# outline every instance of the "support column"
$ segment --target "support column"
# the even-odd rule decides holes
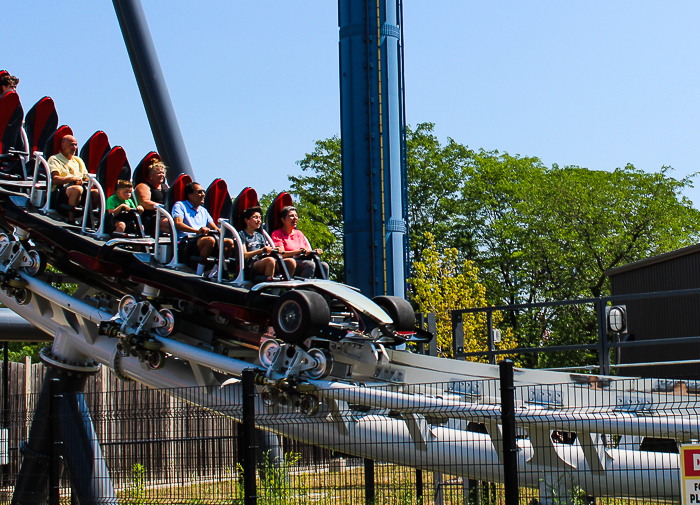
[[[158,151],[165,164],[172,168],[167,172],[168,179],[171,183],[181,174],[189,174],[194,180],[194,175],[182,135],[153,42],[143,8],[139,0],[113,0],[114,6],[144,105]]]
[[[87,378],[101,369],[99,365],[79,354],[57,335],[52,348],[42,350],[41,359],[48,367],[34,414],[27,441],[20,444],[23,458],[11,504],[44,503],[55,501],[58,491],[59,464],[61,459],[67,470],[73,490],[80,504],[119,504],[83,394]]]
[[[383,295],[405,296],[407,233],[405,138],[401,33],[401,2],[396,0],[339,0],[339,33],[342,163],[346,282],[358,288],[368,297]]]

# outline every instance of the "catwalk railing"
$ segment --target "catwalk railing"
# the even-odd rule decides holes
[[[512,356],[517,355],[522,356],[535,354],[556,353],[562,354],[578,351],[594,351],[598,357],[598,365],[567,367],[559,367],[555,370],[596,370],[608,376],[614,369],[655,365],[674,365],[682,362],[637,363],[627,364],[614,363],[610,356],[624,349],[635,347],[650,347],[682,344],[687,346],[700,343],[700,336],[688,336],[680,338],[664,338],[637,341],[628,339],[626,315],[621,316],[617,324],[621,325],[620,332],[611,327],[609,310],[617,304],[640,300],[649,300],[680,297],[685,298],[695,295],[700,295],[700,289],[684,289],[645,293],[640,293],[580,299],[481,307],[455,310],[451,311],[453,357],[458,359],[487,358],[488,362],[494,364],[504,355]],[[586,311],[590,309],[594,319],[594,335],[586,336],[578,335],[579,343],[564,345],[549,345],[544,342],[548,326],[544,321],[545,312],[564,307],[578,307]],[[494,324],[494,313],[523,313],[534,311],[543,317],[543,322],[540,329],[543,335],[539,346],[497,349],[498,332]],[[463,319],[474,314],[485,314],[486,350],[466,351]],[[699,360],[685,360],[685,364],[696,364]]]
[[[93,479],[111,479],[120,503],[183,503],[214,504],[247,503],[430,504],[497,503],[621,503],[621,499],[643,503],[680,502],[678,441],[670,436],[679,432],[685,441],[700,439],[697,426],[699,386],[694,382],[631,380],[584,381],[579,384],[521,385],[513,387],[491,380],[457,381],[447,384],[392,385],[359,389],[336,402],[337,391],[318,391],[318,397],[326,399],[305,415],[246,379],[250,394],[222,399],[222,405],[210,404],[207,411],[188,402],[202,392],[195,388],[157,391],[126,384],[126,388],[83,393],[109,473]],[[7,462],[3,469],[0,503],[9,503],[23,457],[43,457],[61,503],[69,503],[71,477],[62,469],[60,444],[47,455],[30,455],[20,449],[33,419],[34,398],[10,397]],[[50,424],[54,434],[63,421],[60,407],[53,407],[42,421]],[[366,406],[368,388],[384,404],[374,408]],[[509,398],[514,408],[503,407]]]

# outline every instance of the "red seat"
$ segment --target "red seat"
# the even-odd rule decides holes
[[[265,215],[265,222],[264,222],[266,231],[270,234],[277,229],[282,227],[280,216],[280,212],[284,207],[293,205],[293,201],[291,195],[286,192],[281,192],[275,199],[269,207]]]
[[[54,102],[51,98],[47,96],[39,100],[29,111],[26,116],[24,126],[28,141],[28,151],[31,158],[35,151],[41,151],[45,146],[48,139],[56,130],[58,126],[58,116]]]
[[[73,131],[70,127],[66,125],[62,125],[54,132],[50,135],[45,144],[43,148],[43,156],[47,161],[49,157],[59,153],[61,148],[61,142],[63,138],[67,135],[73,135]]]
[[[259,202],[256,190],[250,187],[246,187],[241,191],[232,204],[231,217],[231,224],[239,230],[245,229],[245,224],[241,217],[242,212],[248,208],[259,205]]]
[[[131,169],[124,149],[120,146],[116,146],[109,151],[100,161],[97,168],[97,178],[105,193],[105,198],[109,198],[115,191],[118,180],[130,180],[131,176]]]
[[[104,156],[110,152],[110,145],[106,133],[100,130],[94,133],[83,146],[80,151],[79,157],[82,159],[86,166],[86,168],[90,174],[97,174],[98,167]]]
[[[206,192],[204,203],[204,207],[208,210],[214,222],[218,224],[218,219],[221,218],[228,219],[230,222],[232,205],[231,198],[224,180],[219,178],[212,182]]]
[[[10,91],[0,98],[0,154],[8,154],[9,150],[14,148],[20,150],[24,147],[20,134],[20,130],[24,116],[24,113],[17,92]]]
[[[184,191],[185,186],[193,181],[188,174],[181,174],[167,191],[165,199],[165,206],[167,211],[171,212],[175,202],[185,200]]]
[[[162,161],[160,156],[156,151],[151,151],[143,158],[135,168],[133,172],[133,178],[132,183],[134,187],[148,179],[148,169],[154,160]]]

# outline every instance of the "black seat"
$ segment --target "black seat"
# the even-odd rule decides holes
[[[24,117],[24,112],[17,93],[11,90],[0,98],[0,177],[12,180],[20,180],[24,178],[22,167],[22,162],[18,154],[11,153],[11,150],[23,151],[25,147],[20,131]]]
[[[131,169],[124,149],[120,146],[116,146],[100,159],[96,172],[97,179],[104,191],[105,198],[108,198],[114,194],[118,180],[125,180],[129,181],[131,178]]]
[[[139,184],[147,180],[148,176],[148,169],[154,160],[161,161],[160,155],[156,151],[152,151],[147,154],[142,159],[134,169],[132,182],[134,188]]]
[[[28,179],[32,177],[36,160],[34,157],[34,152],[43,150],[50,136],[57,130],[58,124],[58,116],[54,102],[50,97],[46,96],[41,99],[30,109],[25,118],[24,127],[27,136],[28,146],[26,146],[30,159],[25,167]]]
[[[61,125],[55,132],[51,134],[47,140],[43,150],[43,156],[47,161],[52,156],[59,153],[62,140],[66,135],[73,135],[72,129],[66,125]],[[71,211],[78,217],[82,215],[84,208],[80,206],[76,207],[72,207],[66,203],[59,203],[59,188],[51,192],[50,208],[59,212],[62,216],[67,217]],[[44,167],[37,167],[40,171]]]
[[[85,164],[88,173],[93,174],[98,174],[98,167],[105,155],[109,153],[111,149],[107,135],[104,131],[98,130],[91,136],[81,149],[79,156]]]
[[[270,235],[276,230],[282,227],[280,215],[282,208],[293,205],[293,201],[291,195],[285,192],[281,192],[272,203],[267,210],[264,221],[266,230]],[[307,258],[313,260],[316,266],[315,273],[315,277],[323,279],[327,279],[326,270],[323,268],[321,258],[313,251],[307,254]],[[307,237],[307,245],[311,248]]]

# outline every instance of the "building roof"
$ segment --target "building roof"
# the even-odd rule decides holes
[[[700,252],[700,244],[696,244],[686,247],[648,258],[647,258],[605,271],[604,274],[609,277],[626,272],[646,267],[654,264],[668,261],[673,259],[691,254]]]

